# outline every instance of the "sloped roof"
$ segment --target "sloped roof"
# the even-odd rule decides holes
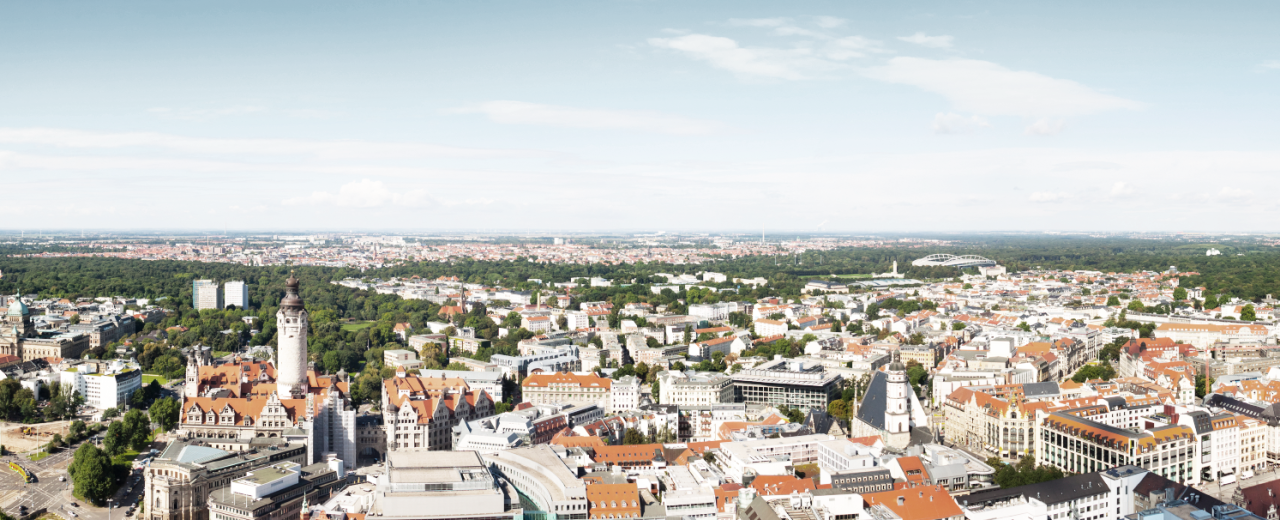
[[[874,427],[881,429],[885,429],[885,413],[887,405],[887,373],[880,371],[875,371],[866,393],[859,406],[857,417],[864,422]]]

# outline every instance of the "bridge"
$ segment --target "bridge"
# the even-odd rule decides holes
[[[940,266],[964,268],[964,267],[995,266],[998,264],[994,261],[977,255],[966,255],[960,256],[948,254],[934,254],[913,261],[912,266]]]

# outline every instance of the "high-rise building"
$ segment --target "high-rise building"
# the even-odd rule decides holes
[[[249,306],[249,298],[247,284],[243,281],[229,281],[224,284],[224,302],[225,306],[233,305],[238,309],[247,309]]]
[[[193,283],[193,306],[196,310],[215,309],[220,309],[224,308],[223,299],[223,294],[220,286],[214,280],[195,280]]]
[[[299,282],[292,274],[286,283],[286,294],[281,301],[277,316],[278,338],[278,367],[277,390],[281,398],[303,398],[308,392],[306,371],[308,350],[307,346],[308,314],[299,295]]]

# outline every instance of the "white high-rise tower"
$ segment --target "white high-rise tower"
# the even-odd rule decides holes
[[[286,295],[281,301],[277,317],[278,359],[277,374],[277,393],[281,399],[297,399],[304,398],[308,392],[308,386],[306,373],[307,363],[307,344],[308,316],[298,292],[299,281],[292,274],[286,283]]]
[[[910,417],[908,410],[909,392],[909,386],[905,368],[895,351],[893,361],[889,366],[886,374],[886,378],[885,429],[889,434],[898,434],[909,433]]]

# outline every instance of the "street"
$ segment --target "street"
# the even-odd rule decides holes
[[[1251,478],[1240,481],[1224,486],[1220,486],[1219,481],[1202,483],[1193,487],[1213,496],[1226,503],[1231,503],[1233,495],[1237,488],[1241,486],[1250,487],[1275,480],[1280,477],[1274,468],[1255,475]]]
[[[70,491],[70,480],[66,470],[74,455],[74,449],[64,448],[58,452],[39,461],[32,462],[25,455],[11,454],[3,457],[4,468],[0,468],[0,509],[15,517],[20,516],[20,506],[26,506],[30,511],[45,507],[51,510],[66,503],[61,491]],[[8,468],[8,462],[15,462],[36,477],[36,482],[28,484],[14,471]],[[59,477],[68,477],[66,482],[59,481]]]

